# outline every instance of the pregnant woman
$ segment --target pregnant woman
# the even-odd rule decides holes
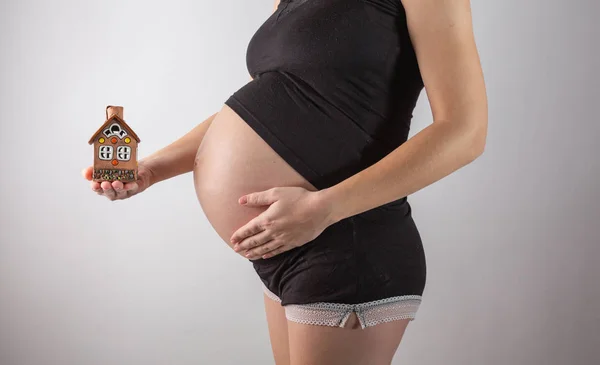
[[[173,143],[140,161],[138,182],[91,182],[93,190],[111,200],[128,198],[163,180],[193,171],[198,200],[217,234],[237,253],[250,262],[262,283],[272,350],[277,364],[377,365],[390,364],[409,322],[414,319],[422,298],[426,275],[425,257],[420,235],[412,218],[407,196],[429,185],[476,159],[483,153],[487,132],[487,96],[473,33],[469,0],[282,0],[276,2],[273,14],[257,30],[247,48],[247,65],[252,79],[229,97],[220,110]],[[412,111],[423,88],[427,93],[434,122],[408,140]],[[91,181],[91,168],[84,169],[84,176]]]

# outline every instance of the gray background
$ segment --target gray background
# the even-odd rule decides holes
[[[251,35],[272,12],[272,0],[190,1],[150,2],[142,1],[2,1],[0,8],[0,154],[3,163],[0,184],[0,361],[2,365],[272,364],[260,284],[250,265],[221,242],[209,224],[195,198],[191,173],[158,185],[129,201],[111,202],[92,193],[79,173],[94,157],[86,141],[103,121],[105,105],[124,105],[125,118],[141,137],[140,155],[146,155],[175,140],[217,110],[231,93],[248,81],[244,52]],[[597,181],[600,165],[595,144],[600,137],[598,114],[598,1],[505,0],[472,2],[474,25],[489,95],[489,136],[485,154],[471,165],[410,197],[424,241],[428,263],[428,281],[418,319],[411,323],[393,364],[545,364],[596,364],[600,362],[600,265],[600,229]],[[432,121],[424,92],[415,113],[413,135]]]

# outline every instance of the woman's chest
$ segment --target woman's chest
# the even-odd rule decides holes
[[[389,61],[390,52],[396,50],[399,46],[398,9],[382,8],[383,1],[347,0],[282,0],[278,8],[259,28],[250,40],[247,51],[247,65],[252,74],[272,70],[288,70],[312,68],[344,70],[357,69],[382,69]]]

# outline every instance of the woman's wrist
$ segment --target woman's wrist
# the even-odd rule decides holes
[[[330,225],[335,223],[347,217],[343,210],[343,205],[339,203],[340,201],[340,195],[338,189],[334,186],[316,191],[317,201],[321,204],[322,208],[328,210],[328,220]]]
[[[164,152],[159,151],[160,155],[156,153],[145,158],[140,161],[138,165],[142,165],[148,176],[149,187],[157,183],[187,172],[191,171],[191,168],[184,168],[183,164],[188,161],[181,161],[186,156],[163,156]]]
[[[141,160],[138,163],[138,170],[139,170],[141,166],[144,171],[144,178],[147,182],[148,186],[149,187],[160,181],[157,178],[156,170],[153,167],[150,161],[146,158]]]

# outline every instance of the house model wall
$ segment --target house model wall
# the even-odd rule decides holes
[[[124,120],[122,106],[112,106],[108,105],[106,109],[106,119],[102,126],[97,130],[89,141],[89,144],[93,144],[94,148],[93,177],[93,181],[118,181],[129,182],[137,180],[137,161],[139,137],[135,133]]]

